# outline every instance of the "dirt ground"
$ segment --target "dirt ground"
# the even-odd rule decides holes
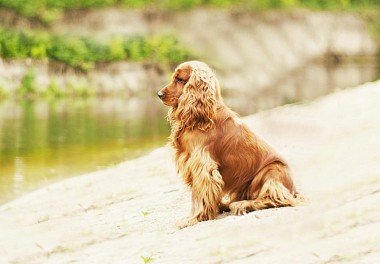
[[[290,163],[298,189],[310,200],[304,206],[256,211],[243,216],[222,215],[216,220],[204,222],[181,230],[176,229],[175,222],[188,214],[190,207],[190,194],[175,172],[169,148],[163,147],[141,158],[123,163],[111,168],[61,182],[26,195],[0,208],[0,263],[326,263],[380,263],[380,81],[344,91],[340,91],[307,104],[286,106],[249,116],[243,119],[255,132],[273,145]]]

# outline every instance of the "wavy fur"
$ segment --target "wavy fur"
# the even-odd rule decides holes
[[[179,223],[180,228],[195,224],[200,221],[214,219],[220,211],[229,210],[234,214],[244,214],[254,210],[258,210],[272,207],[295,206],[304,199],[295,189],[287,163],[266,143],[254,135],[241,121],[236,114],[227,107],[222,100],[219,85],[214,73],[205,63],[197,61],[191,61],[180,64],[175,71],[171,82],[162,89],[159,94],[165,105],[170,107],[168,117],[171,127],[170,141],[175,151],[176,166],[184,181],[192,189],[192,208],[191,215]]]

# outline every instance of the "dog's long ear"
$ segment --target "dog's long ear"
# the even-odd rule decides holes
[[[191,66],[191,72],[190,77],[184,88],[182,96],[180,98],[177,111],[177,118],[182,121],[182,125],[192,129],[195,128],[205,131],[214,126],[217,104],[217,88],[218,90],[217,81],[215,75],[207,65],[200,65],[196,64]]]

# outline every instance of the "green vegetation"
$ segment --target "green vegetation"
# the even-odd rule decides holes
[[[6,89],[4,89],[1,85],[0,88],[0,102],[2,99],[6,99],[8,97],[8,93]]]
[[[188,59],[192,53],[173,36],[139,36],[128,38],[118,36],[100,43],[90,38],[83,38],[70,36],[52,35],[47,32],[20,32],[0,28],[0,57],[12,59],[23,58],[46,59],[61,62],[71,67],[85,71],[92,69],[96,63],[126,60],[137,61],[145,61],[167,65],[173,65]],[[0,0],[0,7],[5,7],[13,10],[25,17],[48,23],[58,18],[65,10],[76,9],[98,8],[115,5],[131,8],[144,8],[150,6],[166,10],[186,10],[202,6],[209,6],[221,8],[241,7],[250,10],[256,10],[300,8],[307,8],[319,10],[354,10],[361,14],[369,23],[369,27],[376,37],[380,40],[380,0],[304,0],[257,0],[253,1],[245,0],[182,0],[176,1],[160,0]]]
[[[54,75],[51,79],[49,84],[46,90],[45,94],[47,97],[58,98],[64,97],[66,95],[65,91],[61,89],[55,76]]]
[[[145,62],[159,64],[164,67],[172,66],[191,58],[193,54],[189,48],[180,43],[174,35],[140,36],[129,37],[117,36],[99,41],[89,37],[82,37],[67,35],[55,35],[46,28],[39,31],[18,31],[14,29],[8,29],[0,27],[0,57],[7,59],[24,59],[29,58],[63,63],[69,67],[85,72],[90,71],[98,64],[126,60],[138,62]],[[380,44],[380,0],[254,0],[180,0],[176,1],[166,0],[19,0],[0,0],[0,7],[8,8],[29,19],[41,22],[47,25],[62,16],[63,12],[74,9],[102,8],[115,5],[126,8],[140,8],[153,7],[162,10],[187,10],[199,7],[232,8],[241,8],[245,10],[256,11],[275,9],[308,8],[314,10],[354,11],[365,19],[368,23],[368,27]],[[17,90],[17,96],[24,98],[32,98],[36,96],[57,97],[73,96],[78,97],[88,97],[94,94],[94,87],[86,80],[73,80],[66,83],[58,82],[56,78],[52,78],[49,85],[38,90],[35,84],[35,78],[33,70],[29,70],[26,74]],[[8,97],[10,93],[4,84],[0,81],[0,98]]]
[[[44,89],[38,89],[35,79],[35,72],[33,68],[29,68],[22,79],[21,83],[16,92],[18,97],[24,99],[34,99],[42,97],[51,98],[64,98],[69,97],[86,98],[95,95],[95,89],[88,83],[87,79],[83,78],[79,79],[73,79],[69,80],[66,87],[61,87],[57,81],[56,77],[52,77],[48,86]],[[0,88],[0,99],[8,96],[5,89]]]
[[[70,36],[52,36],[46,33],[18,32],[0,28],[0,57],[12,59],[21,58],[48,59],[61,62],[71,67],[85,71],[93,68],[96,63],[117,61],[124,60],[141,61],[158,62],[163,65],[167,65],[176,64],[189,58],[191,53],[173,36],[150,36],[125,38],[121,37],[116,37],[109,40],[104,43],[100,43],[88,38],[81,38]]]
[[[314,10],[346,10],[346,11],[377,6],[379,4],[379,0],[258,0],[254,1],[247,1],[252,3],[252,7],[259,10],[263,9],[282,8],[308,8]]]
[[[145,219],[150,213],[151,212],[146,211],[141,211],[141,213]]]
[[[164,10],[186,10],[202,6],[222,8],[235,7],[241,7],[253,10],[261,10],[277,8],[307,8],[321,10],[350,10],[360,8],[366,8],[380,5],[379,0],[288,0],[199,0],[180,0],[176,1],[168,0],[0,0],[0,6],[11,9],[25,17],[38,20],[43,23],[48,24],[55,20],[60,18],[65,10],[78,9],[99,8],[116,5],[128,8],[141,8],[152,7]]]
[[[0,102],[2,99],[6,99],[8,97],[9,93],[7,90],[6,86],[7,86],[5,82],[1,77],[0,80]]]
[[[35,96],[37,93],[37,91],[35,83],[35,74],[33,69],[31,67],[26,74],[24,76],[21,82],[21,84],[17,92],[22,97],[27,97],[29,98]]]
[[[112,0],[0,0],[0,6],[11,9],[23,16],[29,18],[37,19],[41,22],[45,23],[49,23],[59,18],[64,10],[73,9],[80,9],[102,7],[113,5],[120,1]]]
[[[145,257],[147,256],[140,256],[144,264],[153,262],[154,260],[155,259],[149,256]]]
[[[82,98],[93,96],[95,92],[93,91],[95,91],[91,85],[90,85],[86,79],[83,78],[81,79],[73,81],[75,80],[70,80],[65,91],[66,92],[62,94],[64,95],[68,95],[76,97],[84,97]]]

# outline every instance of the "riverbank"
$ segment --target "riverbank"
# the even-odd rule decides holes
[[[106,8],[98,10],[80,10],[69,12],[59,21],[46,30],[46,36],[66,36],[64,43],[47,45],[45,39],[39,40],[33,33],[29,38],[35,42],[29,49],[15,50],[11,49],[20,37],[19,34],[11,34],[11,41],[5,37],[6,43],[10,42],[8,56],[11,60],[0,59],[0,90],[7,94],[16,94],[28,73],[33,73],[30,81],[35,88],[35,93],[40,94],[50,93],[60,95],[70,94],[70,91],[85,90],[85,94],[98,94],[102,95],[121,94],[132,95],[144,91],[152,92],[165,83],[172,70],[168,65],[174,66],[179,61],[194,59],[206,61],[216,70],[226,93],[242,92],[246,95],[254,96],[287,79],[289,75],[304,68],[312,62],[323,61],[327,67],[321,73],[329,72],[347,58],[375,57],[378,52],[378,42],[370,33],[364,19],[354,13],[318,12],[303,10],[254,12],[200,8],[189,11],[182,11],[166,13],[158,10],[136,10],[113,8]],[[15,19],[4,19],[3,24],[18,28],[36,30],[34,25],[9,23]],[[67,65],[75,66],[88,71],[83,72]],[[141,41],[128,41],[126,40],[141,39]]]
[[[249,116],[243,119],[254,131],[272,144],[289,162],[293,170],[295,181],[301,192],[309,198],[309,203],[305,206],[257,211],[244,216],[232,216],[225,214],[213,221],[204,222],[182,230],[175,229],[175,221],[187,215],[190,207],[190,193],[175,174],[170,151],[167,147],[158,149],[146,156],[111,168],[68,180],[39,190],[0,207],[0,232],[3,238],[0,242],[0,255],[4,263],[193,263],[280,263],[331,263],[339,261],[357,263],[374,263],[380,256],[380,214],[377,209],[380,199],[380,137],[380,104],[380,81],[344,91],[340,91],[307,104],[286,106]]]

